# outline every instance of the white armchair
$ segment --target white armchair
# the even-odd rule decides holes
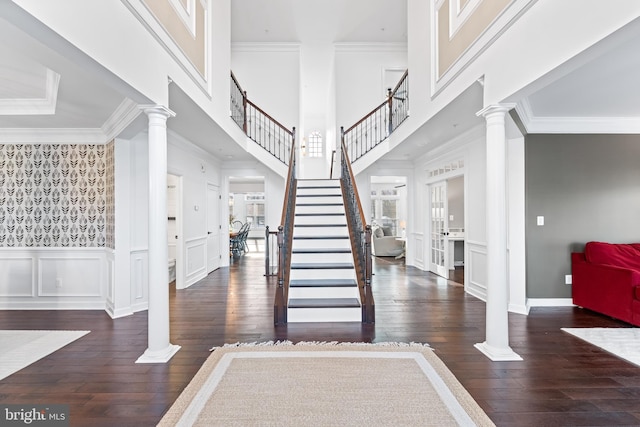
[[[397,240],[397,236],[392,236],[390,228],[373,226],[372,231],[372,237],[373,255],[378,256],[397,256],[403,253],[404,249],[404,242]]]

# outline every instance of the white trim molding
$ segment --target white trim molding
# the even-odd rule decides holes
[[[555,117],[535,116],[528,98],[523,98],[517,104],[515,109],[525,128],[529,134],[636,134],[640,133],[640,118],[636,117]]]
[[[0,99],[0,115],[54,115],[56,110],[58,91],[59,87],[60,75],[47,67],[43,83],[45,95],[43,98],[16,98]]]

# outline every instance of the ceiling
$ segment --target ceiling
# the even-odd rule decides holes
[[[118,85],[114,76],[105,79],[105,74],[53,51],[2,18],[0,12],[0,40],[12,40],[0,44],[0,128],[85,129],[101,130],[126,98],[144,104],[145,99],[131,90],[127,91]],[[522,91],[515,100],[524,113],[523,121],[530,131],[543,132],[550,119],[556,125],[566,118],[597,118],[604,121],[640,116],[640,56],[637,48],[640,44],[640,23],[633,22],[612,38],[607,39]],[[238,0],[231,0],[231,42],[288,42],[311,43],[355,42],[407,42],[406,0]],[[482,85],[476,83],[389,154],[389,158],[409,160],[434,149],[444,142],[483,122],[474,114],[482,108]],[[179,114],[168,122],[169,129],[209,151],[220,159],[248,160],[249,155],[236,144],[214,123],[176,85],[170,85],[170,108]],[[55,115],[49,111],[53,102]]]

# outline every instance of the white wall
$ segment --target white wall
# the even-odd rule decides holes
[[[337,44],[335,52],[335,86],[336,120],[338,136],[340,125],[346,129],[353,125],[386,99],[386,86],[383,80],[383,73],[385,68],[398,69],[407,69],[407,49],[406,45],[390,44]]]
[[[221,185],[220,163],[217,159],[178,135],[170,132],[168,136],[168,172],[181,178],[182,182],[182,200],[180,206],[182,210],[181,220],[182,228],[182,234],[178,231],[178,240],[176,264],[176,285],[177,289],[185,288],[207,276],[207,184]],[[220,198],[219,211],[220,218],[225,218],[226,209],[227,205]],[[222,233],[219,242],[221,255],[226,253],[224,249],[226,233]],[[180,251],[183,255],[181,266],[178,260]]]
[[[299,111],[300,85],[300,53],[298,44],[283,44],[265,43],[263,44],[233,44],[231,52],[231,68],[243,90],[247,91],[248,99],[288,129],[299,125],[300,121]]]

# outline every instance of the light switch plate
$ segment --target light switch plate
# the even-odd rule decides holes
[[[572,284],[572,275],[565,275],[565,284],[570,285]]]
[[[537,216],[537,225],[539,226],[543,226],[544,224],[544,216]]]

